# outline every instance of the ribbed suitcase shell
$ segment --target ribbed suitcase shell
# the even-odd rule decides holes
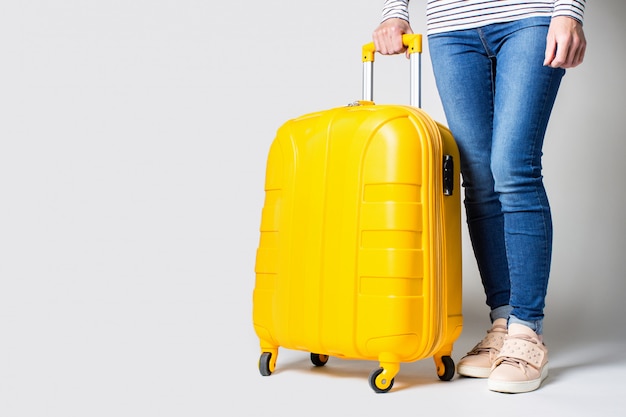
[[[410,362],[429,357],[434,357],[440,379],[450,379],[455,372],[450,357],[453,343],[462,331],[462,306],[459,162],[458,150],[450,132],[420,109],[411,106],[375,105],[369,101],[310,114],[289,121],[280,127],[270,149],[267,164],[264,205],[261,218],[260,239],[256,259],[256,280],[253,295],[253,322],[262,350],[259,366],[262,374],[269,375],[274,371],[279,347],[311,352],[313,362],[321,366],[329,356],[351,359],[379,360],[380,368],[372,372],[370,383],[376,392],[385,392],[390,389],[401,362]],[[452,156],[454,189],[451,195],[443,195],[443,162],[444,155]]]

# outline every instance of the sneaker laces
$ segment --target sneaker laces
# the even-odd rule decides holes
[[[521,370],[524,375],[527,375],[527,371],[528,363],[525,361],[517,359],[506,357],[502,357],[498,363],[498,366],[506,365],[513,366],[517,366]]]
[[[490,362],[493,362],[499,353],[499,348],[497,347],[501,344],[497,335],[492,335],[492,333],[501,333],[503,338],[505,334],[501,331],[496,331],[498,327],[491,329],[487,331],[487,336],[476,345],[474,347],[467,355],[479,355],[483,353],[488,353]]]

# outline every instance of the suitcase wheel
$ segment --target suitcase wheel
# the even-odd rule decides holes
[[[441,363],[437,364],[437,372],[440,380],[445,381],[450,381],[454,377],[455,371],[455,364],[453,360],[450,356],[441,356]]]
[[[394,382],[394,378],[389,379],[387,374],[385,372],[384,368],[381,367],[371,372],[369,379],[370,387],[377,393],[385,393],[391,390],[393,386]]]
[[[272,362],[272,353],[270,352],[263,352],[260,357],[259,362],[259,370],[262,376],[268,376],[272,374],[274,368],[274,364]]]
[[[328,355],[313,353],[311,353],[310,356],[311,361],[314,365],[318,367],[323,366],[327,363],[329,359]]]

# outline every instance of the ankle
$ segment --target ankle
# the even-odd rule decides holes
[[[507,326],[507,319],[503,318],[498,318],[492,323],[492,327],[491,330],[496,330],[504,329],[506,332]]]
[[[539,343],[543,344],[543,334],[537,334],[534,330],[527,326],[522,324],[516,323],[511,323],[508,327],[508,335],[525,335],[537,340]]]

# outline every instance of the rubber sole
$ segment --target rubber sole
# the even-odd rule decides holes
[[[488,378],[492,368],[479,367],[459,365],[457,367],[457,373],[462,376],[466,377],[477,378]]]
[[[534,391],[539,388],[548,375],[548,365],[546,364],[543,368],[539,379],[524,381],[500,381],[488,379],[488,388],[492,391],[504,393],[522,393]]]

